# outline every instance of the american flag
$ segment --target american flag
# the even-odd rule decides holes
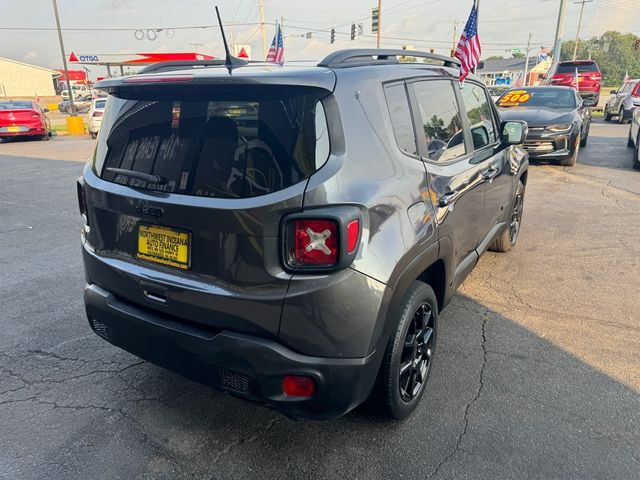
[[[514,86],[517,87],[522,87],[524,84],[524,72],[525,71],[521,70],[516,77],[514,82]]]
[[[455,51],[454,57],[461,61],[460,79],[462,83],[468,74],[477,64],[480,58],[481,52],[481,47],[477,30],[477,9],[475,0],[471,12]]]
[[[269,50],[267,56],[266,61],[272,63],[284,63],[284,49],[282,33],[280,26],[280,24],[276,24],[276,32],[273,39]]]
[[[579,75],[577,67],[575,69],[575,74],[572,80],[571,85],[574,88],[579,91]]]

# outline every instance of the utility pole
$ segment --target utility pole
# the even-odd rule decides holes
[[[557,26],[555,35],[553,51],[553,57],[552,64],[550,70],[556,68],[560,58],[562,38],[564,34],[564,23],[565,23],[567,0],[560,0],[560,5],[559,9]]]
[[[57,4],[57,0],[53,0],[53,5],[59,41],[60,48],[64,67],[67,86],[67,92],[68,90],[70,104],[71,116],[76,117],[75,108],[73,98],[73,93],[70,82],[69,75],[69,71],[67,65],[66,57],[60,23]]]
[[[459,21],[454,19],[453,24],[453,36],[451,53],[451,57],[454,57],[454,55],[457,45],[458,40],[457,35],[457,27],[459,23]]]
[[[584,7],[585,3],[589,3],[593,1],[594,0],[580,0],[582,1],[574,2],[576,4],[581,4],[581,6],[578,25],[577,27],[575,45],[574,44],[573,61],[577,60],[576,59],[579,40],[579,33],[580,31],[583,14]]]
[[[267,53],[266,38],[265,21],[264,4],[264,0],[260,0],[259,4],[260,8],[260,17],[262,37],[263,57],[265,59],[266,59]]]
[[[382,0],[378,0],[378,25],[376,41],[376,48],[380,48],[380,40],[381,30],[382,22],[381,24],[382,12]]]
[[[526,87],[528,84],[528,79],[529,59],[529,55],[531,40],[531,31],[529,34],[527,46],[526,50],[526,54],[524,76],[524,86]]]

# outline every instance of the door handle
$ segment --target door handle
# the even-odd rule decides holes
[[[438,206],[441,208],[447,207],[456,201],[460,194],[460,192],[455,191],[451,191],[442,195],[438,200]]]
[[[492,165],[492,166],[482,172],[482,178],[486,181],[490,181],[494,179],[499,173],[499,171],[500,171],[498,167],[494,165]]]

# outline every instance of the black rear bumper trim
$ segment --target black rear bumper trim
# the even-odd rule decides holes
[[[90,325],[95,332],[111,343],[142,358],[206,385],[267,405],[293,417],[324,419],[336,418],[352,409],[367,398],[375,382],[380,361],[375,352],[365,358],[336,358],[314,357],[299,354],[274,341],[226,330],[214,331],[197,327],[163,315],[156,315],[129,302],[124,301],[97,285],[85,285],[84,296],[86,310]],[[314,396],[307,398],[286,397],[282,392],[282,377],[289,374],[314,377],[317,388]]]

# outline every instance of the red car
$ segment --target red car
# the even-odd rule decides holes
[[[594,60],[577,60],[571,61],[560,62],[555,70],[550,73],[543,83],[544,85],[567,86],[574,86],[576,69],[578,74],[578,89],[579,93],[582,98],[593,98],[596,104],[599,102],[602,77],[598,66]]]
[[[35,102],[30,100],[21,100],[17,101],[0,101],[0,139],[10,138],[25,137],[38,138],[44,140],[48,140],[50,135],[50,121],[46,115],[47,109],[41,109],[39,105]]]

